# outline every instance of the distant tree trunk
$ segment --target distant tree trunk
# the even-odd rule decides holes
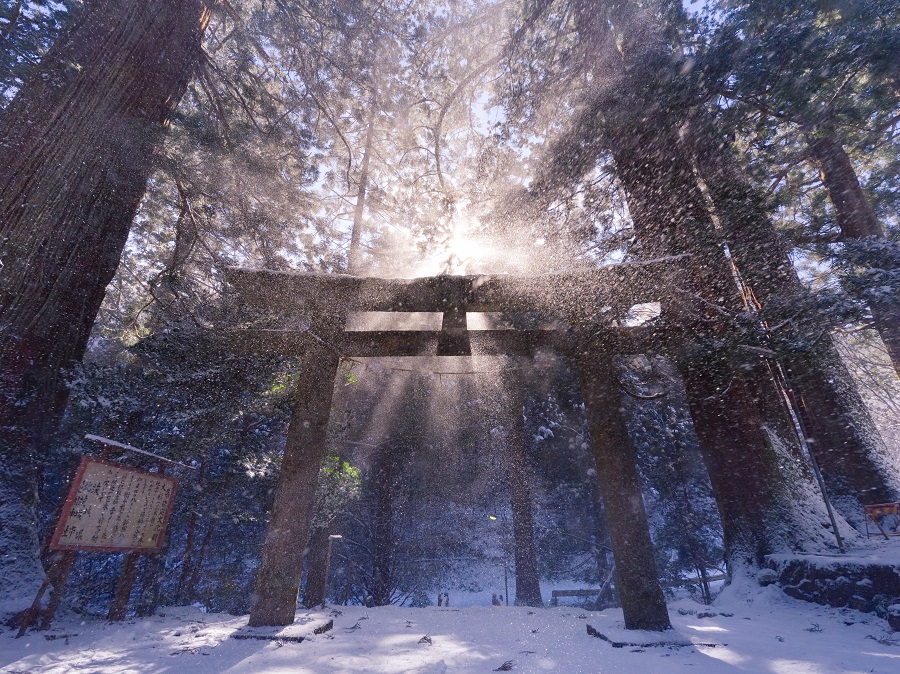
[[[397,448],[391,443],[385,443],[377,448],[373,470],[374,506],[373,574],[372,599],[375,606],[389,605],[391,599],[393,554],[394,550],[393,529],[393,488],[396,460],[394,456]]]
[[[148,555],[141,572],[140,591],[136,601],[136,615],[142,617],[153,615],[159,605],[163,578],[165,571],[165,551],[160,553]]]
[[[332,522],[329,522],[315,528],[310,537],[309,546],[310,552],[307,558],[307,574],[303,598],[303,604],[305,608],[312,609],[325,603],[327,599],[328,579],[327,575],[328,567],[328,552],[329,538]]]
[[[362,236],[363,232],[366,201],[369,179],[369,168],[374,136],[374,126],[376,111],[376,105],[374,99],[371,104],[371,110],[366,130],[365,143],[361,162],[359,179],[351,233],[351,238],[348,256],[348,273],[355,274],[359,272],[362,258]]]
[[[588,477],[588,483],[593,505],[594,543],[593,553],[597,567],[597,577],[600,584],[604,583],[614,569],[614,561],[610,561],[606,551],[611,551],[611,543],[609,539],[609,531],[598,480],[592,472]],[[597,599],[601,605],[618,606],[618,601],[613,583],[609,583],[605,587],[603,592]]]
[[[892,499],[894,488],[880,466],[879,454],[885,451],[883,442],[848,371],[828,334],[821,334],[809,350],[784,349],[780,355],[790,383],[799,396],[801,417],[830,489],[837,493],[871,503]],[[729,147],[699,138],[694,144],[698,157],[697,165],[709,188],[710,196],[726,236],[736,267],[761,306],[760,312],[769,325],[789,325],[806,293],[767,213],[765,204],[740,171]],[[796,320],[801,324],[810,320],[799,315]],[[820,327],[815,324],[806,328],[809,332]]]
[[[510,491],[513,528],[515,568],[515,604],[534,607],[543,607],[539,581],[540,577],[536,556],[534,524],[531,487],[529,483],[528,459],[526,450],[521,398],[517,391],[509,391],[513,403],[504,440],[508,482]],[[521,385],[521,381],[509,385]]]
[[[185,551],[182,557],[182,567],[178,583],[176,589],[176,595],[180,601],[184,601],[186,594],[184,590],[191,571],[191,566],[193,551],[193,545],[197,527],[198,515],[196,512],[192,512],[189,519],[185,547]]]
[[[819,167],[822,179],[835,210],[836,220],[845,239],[884,238],[885,234],[861,187],[853,165],[834,129],[830,127],[823,127],[809,137],[809,145],[813,158]],[[886,347],[896,372],[900,375],[900,293],[891,292],[869,300],[874,324]]]
[[[203,563],[215,530],[219,518],[215,516],[211,518],[199,550],[196,561],[193,565],[192,571],[186,587],[186,593],[188,597],[193,597],[201,575]]]
[[[201,42],[214,0],[174,0],[158,4],[131,0],[96,0],[88,3],[39,64],[0,119],[0,456],[0,527],[5,533],[0,568],[6,590],[19,590],[40,576],[35,516],[37,481],[46,447],[59,422],[67,397],[63,369],[80,360],[106,287],[114,273],[133,218],[143,194],[163,130],[201,59]]]

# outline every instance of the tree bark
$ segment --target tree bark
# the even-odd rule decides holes
[[[176,0],[159,4],[128,0],[97,0],[87,3],[72,25],[64,31],[0,118],[0,457],[0,529],[6,532],[0,566],[5,588],[17,588],[40,576],[35,516],[37,479],[47,444],[63,413],[67,393],[62,370],[81,359],[107,284],[114,274],[131,223],[146,186],[163,130],[201,59],[201,42],[214,0]]]
[[[304,356],[296,404],[289,427],[271,518],[264,545],[263,556],[257,579],[255,597],[249,620],[251,626],[292,624],[296,610],[303,562],[309,537],[319,471],[323,458],[334,383],[339,361],[338,356],[325,347],[311,348]]]
[[[777,524],[792,522],[789,492],[774,453],[764,437],[762,411],[771,406],[760,398],[778,398],[775,383],[754,362],[739,358],[735,347],[743,340],[753,341],[753,335],[742,335],[728,318],[743,310],[741,298],[704,196],[694,174],[690,157],[680,146],[677,135],[653,134],[636,128],[622,136],[629,139],[615,148],[616,174],[624,186],[638,237],[650,256],[691,255],[682,262],[682,272],[669,282],[676,291],[662,308],[663,316],[678,329],[681,343],[678,359],[692,416],[721,517],[727,558],[732,568],[761,563],[763,555],[784,545],[778,536],[788,528]],[[747,370],[758,380],[752,386],[747,379]],[[766,396],[754,395],[755,387],[766,391]]]
[[[827,127],[821,129],[809,139],[809,145],[814,161],[818,164],[822,180],[835,210],[836,220],[845,239],[885,238],[885,233],[863,191],[851,161],[834,129]],[[870,307],[875,327],[883,341],[896,372],[900,377],[900,294],[892,292],[870,299]]]
[[[698,363],[682,362],[680,368],[690,411],[698,438],[701,452],[709,475],[722,525],[728,570],[731,576],[737,569],[762,565],[765,555],[775,551],[780,507],[787,496],[781,488],[783,480],[778,463],[778,458],[765,441],[759,417],[755,414],[756,404],[743,376],[729,371],[728,365],[720,366],[708,362]]]
[[[694,142],[698,167],[709,189],[710,197],[728,240],[735,265],[750,289],[763,317],[770,326],[800,324],[807,333],[815,333],[818,338],[810,348],[802,351],[792,348],[779,348],[789,382],[800,400],[799,412],[830,491],[869,503],[891,500],[896,489],[881,467],[879,456],[885,449],[883,441],[829,335],[822,333],[818,316],[804,317],[798,307],[804,306],[807,294],[767,213],[764,202],[740,171],[727,146],[698,139]]]
[[[834,129],[829,127],[823,127],[809,137],[809,146],[813,159],[819,167],[822,180],[834,207],[837,223],[844,237],[856,239],[868,237],[883,237],[885,233],[867,199],[858,180],[855,170]]]

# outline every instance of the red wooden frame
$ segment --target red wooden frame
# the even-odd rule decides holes
[[[176,478],[125,466],[111,461],[85,456],[80,463],[74,479],[70,487],[61,513],[50,542],[49,549],[54,550],[60,550],[94,552],[127,552],[158,553],[162,551],[164,538],[174,505],[175,498],[179,483]],[[79,545],[60,545],[58,542],[64,530],[87,466],[92,463],[104,465],[139,474],[150,475],[157,479],[166,480],[172,482],[172,490],[160,532],[153,548],[139,547],[126,547]]]

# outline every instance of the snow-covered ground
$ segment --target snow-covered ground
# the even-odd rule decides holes
[[[469,606],[464,608],[341,607],[317,612],[298,612],[298,620],[311,628],[333,619],[333,629],[299,643],[230,638],[246,625],[246,618],[204,613],[192,608],[163,609],[160,616],[117,624],[63,617],[49,633],[30,633],[19,640],[9,631],[0,634],[0,671],[8,673],[107,672],[114,673],[187,672],[195,674],[230,672],[294,673],[386,673],[491,672],[512,661],[507,671],[541,673],[752,672],[786,674],[827,674],[841,672],[900,672],[900,633],[890,633],[884,620],[848,609],[833,609],[790,599],[774,586],[741,592],[729,588],[711,608],[683,599],[669,604],[675,631],[662,636],[665,640],[686,639],[698,646],[619,648],[587,634],[586,624],[615,637],[622,636],[620,611],[587,612],[569,606],[538,610],[516,607]],[[644,635],[628,633],[638,643]]]

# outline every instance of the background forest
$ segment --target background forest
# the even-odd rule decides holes
[[[48,539],[70,473],[83,454],[98,450],[82,438],[88,432],[134,445],[191,466],[169,470],[182,482],[164,554],[144,557],[131,609],[144,615],[165,604],[199,602],[210,610],[248,611],[297,379],[299,359],[240,354],[228,330],[238,307],[223,274],[231,266],[400,278],[441,274],[529,274],[569,272],[681,253],[678,223],[671,225],[675,245],[652,244],[640,232],[681,217],[692,236],[708,218],[743,293],[743,305],[731,306],[717,294],[712,262],[697,254],[698,285],[682,292],[704,298],[738,327],[767,322],[768,340],[755,347],[787,369],[818,353],[842,399],[859,414],[852,430],[875,448],[896,489],[900,441],[900,221],[900,2],[893,0],[672,1],[668,0],[234,0],[207,1],[200,51],[187,59],[185,89],[151,148],[130,155],[147,175],[119,257],[88,246],[84,279],[105,260],[112,275],[96,316],[62,300],[58,325],[86,324],[83,358],[76,333],[52,332],[57,343],[73,344],[46,359],[58,379],[39,379],[42,395],[21,394],[12,351],[2,351],[5,406],[38,410],[4,418],[2,496],[4,601],[31,592],[39,578],[37,544]],[[522,474],[531,497],[538,572],[546,584],[600,587],[614,573],[577,377],[565,362],[486,359],[469,363],[383,359],[342,362],[335,388],[327,459],[322,465],[307,573],[313,574],[330,533],[344,537],[333,545],[329,602],[429,604],[439,592],[502,592],[516,570],[511,487]],[[652,354],[617,360],[623,406],[637,451],[658,566],[665,581],[719,573],[736,560],[723,526],[678,364]],[[50,50],[100,13],[112,25],[138,12],[136,0],[1,0],[0,25],[0,159],[15,151],[22,118],[52,114],[28,102],[33,82],[54,83],[72,65]],[[827,549],[835,543],[808,461],[808,445],[775,426],[765,430],[798,510],[797,532],[771,534],[799,547]],[[83,554],[70,577],[67,604],[92,614],[106,612],[122,559],[108,554]],[[10,227],[0,231],[0,331],[13,335],[21,280],[29,273]],[[855,479],[823,466],[846,539],[861,525]],[[663,192],[640,181],[684,160],[693,183]],[[654,324],[661,307],[645,305],[618,319],[623,325]],[[756,272],[781,252],[786,262],[775,272]],[[146,458],[122,455],[123,462],[152,467]],[[79,162],[95,156],[72,140]],[[185,19],[172,8],[159,21]],[[49,236],[70,237],[61,224]]]

